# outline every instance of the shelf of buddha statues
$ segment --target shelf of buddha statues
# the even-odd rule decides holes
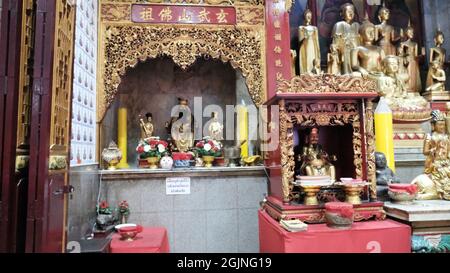
[[[157,169],[121,169],[113,171],[105,170],[98,171],[102,179],[103,180],[111,180],[144,179],[175,177],[230,177],[241,176],[239,177],[248,176],[266,176],[265,166],[250,166],[248,167],[218,167],[206,168],[202,167],[186,168],[176,168],[171,170]]]

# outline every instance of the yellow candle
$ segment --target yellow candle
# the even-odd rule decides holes
[[[125,108],[119,108],[118,115],[118,146],[122,153],[122,158],[120,162],[117,167],[122,169],[129,168],[129,166],[127,162],[127,109]]]
[[[241,157],[244,158],[248,157],[249,153],[248,148],[249,148],[248,141],[248,112],[246,107],[242,105],[239,105],[238,108],[237,112],[238,122],[238,143],[242,143],[244,140],[245,142],[241,147]]]
[[[376,147],[376,151],[382,153],[386,156],[388,166],[395,172],[394,144],[393,137],[393,117],[392,112],[384,98],[381,98],[379,103],[375,111],[375,129]]]

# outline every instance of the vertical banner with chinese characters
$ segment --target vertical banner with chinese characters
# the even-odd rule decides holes
[[[272,98],[276,93],[277,85],[277,79],[290,79],[291,77],[290,37],[289,28],[289,15],[287,10],[285,1],[291,1],[289,0],[266,0],[266,22],[267,44],[267,59],[268,99]]]
[[[136,23],[172,24],[205,24],[228,25],[236,25],[236,12],[234,7],[212,7],[208,6],[168,5],[137,4],[133,4],[131,13],[132,21]]]

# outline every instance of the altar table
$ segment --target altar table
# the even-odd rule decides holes
[[[156,228],[144,227],[143,232],[139,233],[133,241],[124,241],[120,239],[122,237],[118,234],[114,234],[111,243],[111,253],[169,253],[169,244],[168,239],[167,232],[165,228]]]
[[[347,230],[340,230],[328,228],[325,224],[310,224],[307,231],[293,233],[286,230],[279,225],[280,224],[263,211],[259,211],[259,222],[260,252],[263,253],[411,253],[411,228],[407,225],[396,222],[392,220],[378,221],[371,221],[354,223],[351,229]]]

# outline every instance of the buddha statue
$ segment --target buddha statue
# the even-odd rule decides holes
[[[400,180],[396,177],[394,173],[387,165],[387,161],[386,157],[383,153],[375,152],[376,170],[377,191],[377,195],[381,201],[389,200],[388,192],[388,188],[390,184],[395,183],[400,183]]]
[[[431,67],[428,75],[426,92],[444,92],[445,90],[446,78],[446,74],[444,70],[442,68],[442,63],[438,60],[436,60],[431,63]]]
[[[223,126],[218,120],[218,114],[217,112],[213,112],[212,115],[212,120],[208,127],[208,132],[210,137],[214,140],[219,141],[223,140]]]
[[[444,35],[439,29],[434,37],[435,47],[430,49],[429,64],[429,68],[426,85],[427,87],[426,91],[429,92],[435,91],[436,92],[441,92],[445,90],[445,83],[446,79],[445,75],[445,71],[443,70],[446,59],[446,49],[442,47],[442,46],[445,41]]]
[[[341,74],[348,74],[352,73],[351,62],[351,52],[354,48],[358,47],[360,43],[359,30],[360,24],[354,21],[355,15],[355,8],[353,4],[347,3],[342,6],[341,11],[341,15],[344,21],[337,22],[334,27],[332,31],[333,44],[337,46],[340,56],[340,60],[342,60]]]
[[[317,27],[312,25],[312,18],[313,14],[311,10],[307,9],[304,13],[304,25],[299,27],[299,56],[299,60],[300,74],[304,74],[311,73],[314,68],[314,61],[321,58],[320,53],[319,41],[318,36],[318,31]]]
[[[303,147],[302,153],[299,157],[299,160],[303,163],[300,169],[301,175],[312,176],[330,176],[332,181],[336,181],[336,172],[335,167],[331,164],[331,160],[335,159],[330,157],[324,150],[323,152],[322,146],[318,143],[319,139],[319,130],[314,127],[308,137],[308,144]]]
[[[418,200],[436,200],[441,199],[450,200],[450,139],[446,129],[446,116],[438,110],[432,111],[432,133],[425,138],[423,152],[426,157],[425,166],[425,174],[422,175],[416,178],[412,183],[417,185],[419,189]]]
[[[327,70],[328,74],[335,75],[341,75],[341,67],[342,63],[340,58],[337,46],[335,44],[331,44],[330,47],[330,53],[329,51],[327,60],[328,64]]]
[[[385,96],[388,100],[392,98],[407,98],[407,88],[406,86],[408,78],[408,74],[402,74],[400,67],[401,66],[399,58],[393,55],[389,55],[384,58],[382,62],[383,73],[385,77],[379,79],[379,88],[381,95]]]
[[[296,50],[290,50],[291,56],[291,69],[292,77],[295,77],[296,75],[296,64],[297,54]]]
[[[176,148],[178,152],[185,153],[189,151],[194,145],[194,139],[193,134],[190,130],[186,129],[191,127],[186,124],[181,124],[178,128],[177,133],[173,134],[172,136],[175,143]]]
[[[141,138],[142,140],[153,137],[154,127],[153,123],[152,122],[152,114],[150,113],[145,114],[146,120],[145,122],[143,118],[140,118],[140,121],[139,119],[141,130]]]
[[[406,34],[407,40],[401,43],[400,42],[401,51],[404,55],[399,57],[404,57],[406,61],[407,65],[407,70],[409,77],[407,88],[409,92],[420,94],[422,90],[422,86],[421,82],[419,64],[419,56],[423,55],[419,50],[418,44],[413,41],[414,37],[414,29],[410,24],[406,30]]]
[[[323,75],[323,72],[321,68],[321,60],[319,59],[315,59],[313,62],[314,67],[312,71],[311,70],[310,74],[315,75]]]
[[[373,44],[375,40],[375,26],[370,22],[366,15],[366,18],[359,31],[361,38],[362,44],[351,51],[351,62],[352,70],[364,78],[368,78],[371,74],[375,79],[383,75],[382,70],[382,66],[381,61],[385,58],[385,54],[382,48],[374,45]]]
[[[400,40],[402,36],[396,36],[396,32],[394,27],[388,24],[390,17],[390,10],[383,5],[383,7],[379,10],[378,14],[378,18],[381,24],[376,25],[375,32],[375,39],[377,44],[382,48],[386,55],[396,55],[396,48],[394,44]]]

